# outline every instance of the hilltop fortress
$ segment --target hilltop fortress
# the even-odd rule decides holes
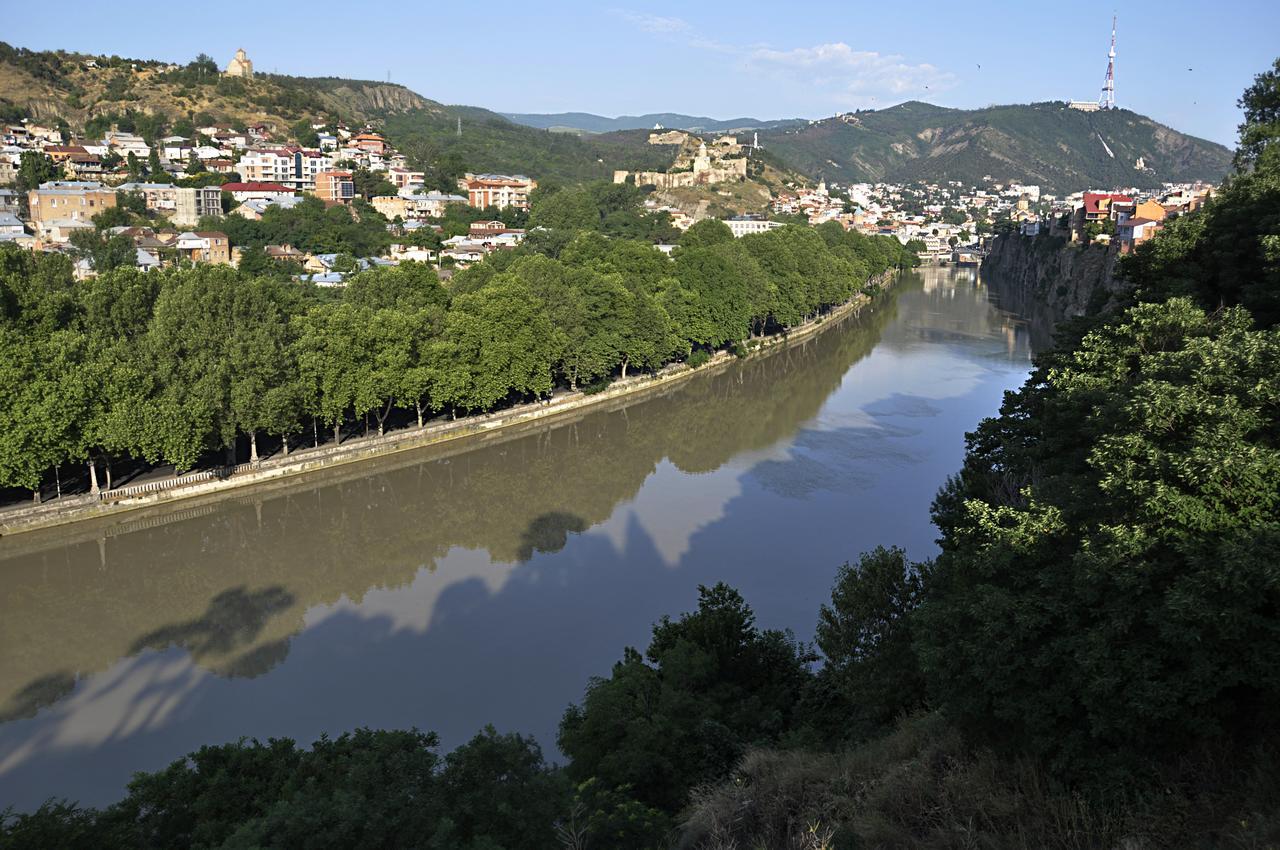
[[[648,171],[642,172],[614,171],[613,183],[624,183],[631,179],[635,185],[652,185],[660,189],[697,186],[746,180],[747,174],[747,157],[734,136],[725,136],[715,139],[709,147],[705,141],[682,131],[651,132],[648,143],[656,145],[680,145],[672,168],[666,172]]]

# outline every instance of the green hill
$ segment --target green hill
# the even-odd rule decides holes
[[[1103,186],[1154,187],[1165,181],[1220,180],[1230,167],[1231,153],[1222,145],[1182,134],[1127,109],[1088,113],[1071,109],[1061,102],[998,106],[975,110],[950,109],[913,101],[883,110],[846,114],[800,127],[761,133],[762,142],[790,167],[813,176],[845,182],[881,181],[954,180],[975,185],[988,176],[999,182],[1020,181],[1062,191]]]

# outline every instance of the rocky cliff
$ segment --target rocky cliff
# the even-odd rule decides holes
[[[1002,307],[1025,317],[1032,323],[1037,345],[1046,342],[1054,326],[1065,319],[1096,313],[1114,307],[1128,291],[1127,285],[1115,276],[1118,246],[1074,244],[1059,236],[1026,237],[1014,234],[996,237],[981,267],[982,278]]]

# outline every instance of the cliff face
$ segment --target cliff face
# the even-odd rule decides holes
[[[1023,237],[1018,234],[996,237],[981,267],[982,278],[1003,308],[1019,314],[1031,321],[1037,345],[1047,341],[1054,325],[1065,319],[1099,312],[1114,306],[1127,291],[1127,284],[1117,280],[1114,274],[1119,247],[1100,245],[1081,246],[1056,236]]]

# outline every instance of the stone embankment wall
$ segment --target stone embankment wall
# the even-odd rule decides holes
[[[1042,235],[1034,238],[1012,234],[995,238],[981,268],[984,283],[996,294],[1001,307],[1025,317],[1037,328],[1047,332],[1062,320],[1106,310],[1117,305],[1128,292],[1128,286],[1115,276],[1118,246],[1074,244],[1059,236]]]

